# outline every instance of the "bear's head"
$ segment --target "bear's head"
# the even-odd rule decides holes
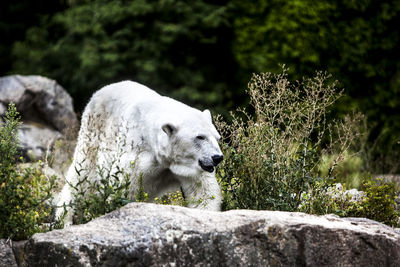
[[[169,168],[172,173],[181,176],[195,176],[201,174],[201,172],[207,172],[212,173],[217,165],[224,159],[218,143],[220,136],[212,122],[210,111],[206,110],[202,112],[199,111],[189,116],[182,115],[183,119],[178,122],[169,122],[162,125],[162,129],[168,138],[169,156]]]

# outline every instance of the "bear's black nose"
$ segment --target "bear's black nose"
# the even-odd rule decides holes
[[[221,155],[214,155],[213,157],[212,155],[213,165],[216,166],[223,160],[223,156]]]

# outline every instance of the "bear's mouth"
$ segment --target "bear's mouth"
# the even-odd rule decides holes
[[[199,159],[199,164],[202,169],[206,171],[211,173],[212,172],[214,171],[214,167],[212,163],[211,165],[206,164],[200,160]]]

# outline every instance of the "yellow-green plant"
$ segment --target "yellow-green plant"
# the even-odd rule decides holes
[[[0,224],[0,238],[11,238],[15,240],[26,239],[35,233],[45,231],[50,229],[51,225],[45,223],[49,221],[49,217],[51,213],[51,206],[48,204],[52,197],[52,191],[56,186],[56,176],[49,177],[43,173],[43,165],[40,161],[38,165],[28,168],[21,168],[17,166],[18,152],[18,136],[17,131],[20,124],[18,113],[14,104],[10,103],[4,118],[4,123],[0,125]]]
[[[391,226],[400,227],[400,211],[396,207],[396,201],[398,198],[399,193],[395,186],[393,182],[386,182],[382,179],[381,179],[364,182],[360,188],[364,191],[365,195],[360,204],[358,208],[348,211],[346,215],[354,217],[364,217],[378,221],[386,224]]]
[[[188,206],[189,202],[185,199],[181,191],[175,191],[177,192],[167,194],[159,198],[155,198],[154,201],[154,203],[158,204],[169,205]]]
[[[335,189],[336,184],[329,188],[317,188],[313,194],[305,193],[302,195],[303,202],[299,207],[299,211],[317,214],[326,214],[331,213],[343,217],[363,217],[378,221],[391,226],[398,227],[400,226],[400,211],[396,202],[398,199],[399,192],[396,188],[393,182],[386,182],[381,179],[375,180],[364,181],[360,187],[361,191],[357,191],[358,197],[354,198],[352,194],[347,194],[346,188],[344,187],[340,190]]]
[[[148,194],[149,193],[145,192],[143,184],[143,176],[144,175],[140,174],[138,180],[138,188],[134,196],[135,201],[138,202],[146,202],[149,198]]]
[[[73,190],[74,200],[70,205],[73,207],[75,212],[73,220],[74,224],[80,224],[85,223],[95,218],[117,209],[132,201],[129,198],[130,177],[126,172],[117,165],[117,160],[112,160],[108,166],[96,166],[97,170],[98,179],[94,180],[89,180],[84,169],[76,169],[78,176],[78,180],[76,184],[70,184]]]

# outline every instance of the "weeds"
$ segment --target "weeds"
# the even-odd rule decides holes
[[[108,166],[97,166],[97,171],[98,179],[89,180],[84,169],[76,169],[78,180],[76,184],[69,184],[73,190],[74,201],[70,204],[75,210],[73,220],[74,224],[80,224],[85,223],[95,218],[117,209],[132,201],[129,198],[130,178],[128,174],[116,164],[116,160],[110,162]]]
[[[301,82],[290,83],[285,70],[280,74],[265,73],[253,76],[249,84],[250,103],[255,112],[252,116],[244,110],[238,110],[237,114],[232,114],[232,123],[229,124],[217,116],[216,125],[223,136],[222,148],[226,158],[216,173],[221,183],[224,196],[224,209],[244,208],[249,209],[262,209],[296,211],[302,201],[302,192],[314,192],[328,186],[326,179],[318,178],[318,166],[322,153],[327,153],[334,149],[338,155],[329,168],[330,175],[336,166],[345,156],[344,152],[349,148],[355,138],[359,135],[355,128],[354,133],[348,130],[360,120],[360,116],[346,117],[345,120],[330,124],[326,119],[329,109],[342,93],[336,89],[336,82],[329,82],[330,76],[319,71],[314,78],[305,79]],[[326,146],[326,140],[330,141]]]
[[[56,176],[49,177],[43,172],[44,164],[40,162],[32,167],[24,168],[17,166],[18,152],[18,135],[17,131],[20,124],[19,119],[19,115],[16,110],[15,105],[11,103],[8,107],[8,111],[4,118],[4,122],[0,127],[0,232],[0,238],[11,238],[15,240],[26,239],[35,233],[49,230],[54,226],[51,224],[45,224],[50,221],[51,207],[49,204],[51,202],[53,189],[56,188]]]
[[[156,204],[171,205],[175,205],[187,207],[189,205],[189,201],[186,200],[183,195],[181,191],[176,191],[178,192],[170,193],[165,195],[160,198],[155,198],[154,201]]]
[[[380,179],[363,182],[361,186],[362,191],[357,191],[353,194],[350,192],[356,189],[347,191],[338,183],[335,187],[324,188],[316,191],[312,196],[305,193],[303,196],[303,202],[299,207],[299,211],[317,214],[325,214],[332,213],[344,217],[363,217],[378,221],[394,227],[400,227],[399,216],[400,218],[400,212],[396,203],[398,199],[398,193],[393,182],[388,183]]]
[[[396,200],[398,200],[398,193],[393,182],[388,183],[383,181],[384,180],[380,179],[376,181],[368,181],[362,184],[362,189],[365,193],[365,196],[362,201],[359,208],[347,213],[346,216],[359,217],[364,217],[384,223],[391,226],[399,227],[400,225],[399,216],[400,218],[400,211],[396,207]]]

